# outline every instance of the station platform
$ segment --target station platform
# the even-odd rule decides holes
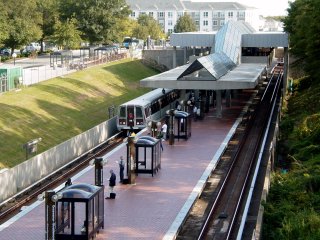
[[[252,91],[238,93],[237,99],[232,99],[231,107],[223,107],[222,118],[217,118],[213,109],[208,112],[202,120],[192,121],[192,135],[188,140],[176,139],[174,145],[169,145],[168,141],[163,142],[164,151],[162,153],[161,168],[153,177],[149,174],[139,174],[136,178],[136,185],[123,185],[119,183],[119,168],[117,162],[121,155],[126,156],[126,144],[122,144],[105,156],[109,161],[104,167],[105,196],[107,196],[108,188],[109,170],[113,169],[117,176],[117,184],[115,188],[116,199],[104,199],[105,221],[104,228],[96,235],[96,239],[113,239],[117,240],[136,239],[174,239],[176,234],[188,211],[199,194],[211,172],[215,167],[218,160],[240,120],[239,116],[251,97]],[[13,240],[45,240],[45,203],[38,201],[22,210],[19,214],[0,226],[0,239]],[[72,177],[72,183],[87,183],[94,184],[94,170],[93,166],[89,166],[78,174]],[[60,190],[63,186],[59,186],[56,191]]]

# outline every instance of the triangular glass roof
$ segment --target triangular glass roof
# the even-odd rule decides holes
[[[219,53],[215,53],[202,57],[199,58],[192,63],[178,78],[178,79],[190,74],[203,68],[204,68],[212,75],[215,80],[217,80],[224,75],[233,69],[236,65],[237,64],[233,63],[227,55],[221,52]]]
[[[254,31],[249,25],[243,22],[239,22],[229,21],[218,31],[215,38],[214,49],[214,53],[207,56],[201,57],[188,66],[188,67],[178,78],[178,79],[204,68],[210,73],[215,80],[217,80],[224,75],[236,67],[240,60],[241,54],[241,44],[242,34],[246,34],[251,33]]]

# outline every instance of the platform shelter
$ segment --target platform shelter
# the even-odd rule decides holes
[[[101,227],[104,228],[104,186],[100,187],[88,184],[75,184],[66,188],[61,191],[62,197],[56,204],[56,222],[55,239],[60,240],[66,240],[71,239],[78,240],[93,239]]]
[[[140,173],[146,174],[150,174],[153,176],[161,167],[161,139],[157,139],[150,136],[145,136],[141,137],[135,142],[136,154],[135,162],[136,166],[136,172],[137,176]]]
[[[173,129],[174,129],[174,137],[178,139],[178,140],[181,138],[187,140],[190,136],[191,138],[191,125],[192,121],[191,116],[189,113],[182,111],[175,111],[174,117],[175,119],[174,123],[175,125]]]

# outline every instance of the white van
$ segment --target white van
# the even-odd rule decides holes
[[[40,44],[36,42],[34,42],[30,43],[30,44],[26,46],[25,50],[28,52],[36,51],[40,51],[41,47],[41,46]]]

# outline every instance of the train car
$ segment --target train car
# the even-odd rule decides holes
[[[180,99],[180,91],[176,90],[168,89],[164,89],[158,88],[147,93],[137,98],[130,101],[119,106],[118,110],[117,119],[117,126],[119,131],[126,131],[132,128],[134,130],[140,130],[146,127],[149,121],[157,121],[164,117],[166,110],[173,108],[176,101]]]

